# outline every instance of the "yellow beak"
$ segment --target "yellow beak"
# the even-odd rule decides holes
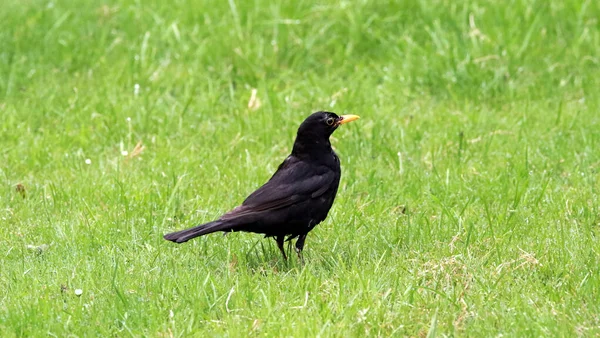
[[[358,115],[341,115],[338,124],[339,125],[354,121],[360,118]]]

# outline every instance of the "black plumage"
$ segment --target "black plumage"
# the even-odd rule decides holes
[[[178,243],[182,243],[194,238],[214,232],[232,232],[241,231],[265,234],[265,237],[273,237],[286,260],[287,256],[283,247],[286,236],[288,241],[297,238],[296,251],[300,257],[308,232],[325,219],[333,203],[338,189],[341,173],[339,158],[332,149],[329,139],[330,135],[342,124],[358,119],[357,115],[345,115],[339,116],[331,112],[320,111],[312,114],[300,125],[292,152],[280,165],[270,180],[253,193],[240,205],[214,221],[181,231],[165,234],[164,239]]]

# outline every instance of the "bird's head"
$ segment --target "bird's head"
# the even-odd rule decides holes
[[[333,112],[319,111],[312,114],[303,121],[298,130],[298,136],[303,135],[319,138],[324,138],[328,139],[329,137],[340,125],[359,119],[359,116],[355,115],[343,115],[339,116]]]

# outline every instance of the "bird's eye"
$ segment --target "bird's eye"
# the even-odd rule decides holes
[[[335,120],[335,119],[331,117],[326,120],[327,125],[332,126],[334,124]]]

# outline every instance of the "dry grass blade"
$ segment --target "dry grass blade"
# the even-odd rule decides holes
[[[248,104],[248,108],[252,111],[254,111],[260,108],[262,104],[260,98],[258,98],[257,93],[257,89],[255,88],[254,87],[251,91],[251,95]]]
[[[142,141],[139,141],[135,146],[133,150],[129,153],[127,158],[130,159],[131,159],[138,156],[145,150],[145,146],[142,143]]]

